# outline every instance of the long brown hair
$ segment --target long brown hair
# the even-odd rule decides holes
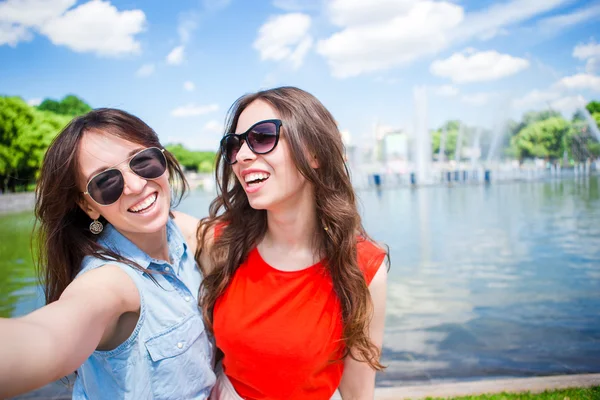
[[[227,132],[234,132],[241,113],[256,100],[264,101],[274,108],[284,122],[283,131],[291,150],[291,156],[300,173],[313,185],[318,219],[328,230],[317,229],[315,240],[317,254],[325,255],[326,265],[331,276],[335,291],[341,303],[344,332],[345,354],[357,360],[367,362],[373,369],[380,370],[384,368],[379,362],[380,350],[369,340],[369,325],[373,312],[371,297],[366,282],[357,262],[357,236],[368,240],[357,209],[355,195],[344,159],[344,146],[335,120],[326,108],[312,95],[295,87],[281,87],[242,96],[230,108],[226,122]],[[196,255],[198,262],[208,233],[216,226],[224,227],[209,251],[214,268],[204,279],[201,303],[207,325],[211,330],[215,302],[226,289],[239,266],[264,236],[267,230],[266,210],[254,210],[250,205],[244,190],[236,178],[230,165],[224,162],[219,151],[216,166],[217,196],[210,205],[209,216],[202,220],[198,232],[198,249]],[[307,155],[315,156],[319,168],[313,169]]]
[[[79,144],[84,133],[91,130],[106,133],[146,147],[162,147],[156,133],[140,119],[122,110],[102,108],[73,119],[58,135],[49,147],[44,158],[36,191],[35,209],[36,223],[35,230],[37,257],[37,267],[45,288],[45,296],[47,304],[56,300],[75,277],[85,256],[91,255],[106,260],[115,260],[126,263],[135,268],[142,267],[97,244],[98,235],[93,235],[89,230],[91,219],[79,206],[83,195],[79,186],[80,174],[78,162]],[[188,187],[184,174],[174,156],[165,150],[171,186],[174,192],[171,201],[173,205],[180,201]],[[107,224],[106,220],[100,218],[101,222]]]

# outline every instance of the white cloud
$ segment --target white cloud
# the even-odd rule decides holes
[[[198,28],[198,24],[199,16],[194,12],[189,12],[181,15],[178,27],[178,32],[180,39],[182,43],[186,43],[190,40],[192,33]]]
[[[596,4],[588,7],[578,9],[570,13],[553,16],[541,20],[537,25],[536,29],[545,33],[554,33],[560,30],[584,23],[597,17],[600,16],[600,4]]]
[[[511,105],[515,109],[523,111],[535,109],[549,109],[558,111],[569,118],[578,108],[584,107],[587,103],[582,95],[565,95],[555,88],[552,88],[547,90],[534,90],[524,96],[524,97],[514,100]]]
[[[60,16],[71,7],[75,4],[77,0],[8,0],[0,3],[0,21],[22,25],[28,27],[38,27],[50,20]]]
[[[297,13],[290,13],[269,18],[269,20],[259,28],[258,36],[252,46],[259,51],[261,60],[289,61],[296,70],[302,65],[305,56],[312,46],[312,39],[308,32],[311,25],[311,17],[305,14]]]
[[[298,45],[294,51],[289,57],[290,62],[291,62],[294,69],[298,69],[302,65],[304,58],[312,46],[314,40],[310,37],[305,37]]]
[[[28,104],[31,106],[37,106],[41,104],[42,100],[41,98],[32,98],[27,101],[27,105]]]
[[[136,76],[141,77],[147,77],[152,75],[155,71],[155,65],[151,63],[149,63],[141,66],[136,72]]]
[[[550,108],[559,111],[565,115],[569,116],[579,109],[585,106],[587,103],[584,98],[580,95],[576,95],[572,96],[567,96],[559,98],[555,100],[550,103]]]
[[[435,75],[449,78],[455,83],[482,82],[495,80],[515,74],[529,67],[529,61],[505,54],[501,54],[495,51],[484,51],[470,54],[462,53],[456,53],[444,60],[437,60],[432,63],[430,67],[430,72]]]
[[[449,32],[463,21],[463,11],[461,7],[447,2],[435,2],[424,0],[415,2],[408,12],[392,14],[387,20],[365,24],[356,22],[327,38],[318,42],[317,51],[326,58],[333,76],[339,78],[346,78],[369,72],[388,69],[392,67],[408,63],[423,55],[436,53],[449,45]],[[347,11],[343,14],[331,17],[334,22],[350,18]],[[370,13],[371,22],[375,12]],[[379,5],[384,2],[377,2],[374,6]],[[363,9],[357,4],[357,9]]]
[[[573,53],[573,57],[577,58],[577,59],[586,61],[586,72],[591,74],[595,72],[600,68],[600,44],[591,41],[587,44],[579,44],[574,48]]]
[[[461,101],[467,104],[475,106],[482,106],[487,104],[491,98],[495,97],[497,95],[494,93],[479,92],[481,93],[464,94],[466,95],[461,96]]]
[[[553,102],[561,97],[561,93],[555,90],[541,90],[535,89],[528,93],[524,96],[513,100],[511,106],[517,109],[532,109],[540,106],[541,105],[546,106]]]
[[[224,129],[223,124],[219,123],[217,120],[210,120],[203,126],[203,130],[212,133],[223,133]]]
[[[179,65],[183,63],[184,59],[184,47],[185,46],[181,45],[176,47],[168,54],[166,58],[166,62],[171,65]]]
[[[22,25],[12,25],[14,24],[0,22],[0,45],[6,44],[12,47],[16,46],[18,42],[31,40],[33,37],[32,33],[28,29],[28,28]]]
[[[455,38],[459,40],[467,40],[474,37],[484,40],[490,39],[498,35],[506,32],[505,28],[513,26],[554,9],[572,1],[570,0],[513,0],[506,2],[499,2],[479,11],[469,13],[461,27],[454,32]]]
[[[441,85],[441,86],[434,88],[434,93],[439,96],[444,97],[454,97],[458,95],[459,93],[459,89],[454,86],[450,85]]]
[[[586,104],[583,96],[577,92],[590,91],[600,92],[600,76],[582,73],[561,78],[547,89],[543,90],[536,89],[531,91],[522,97],[513,100],[511,106],[516,109],[524,110],[538,108],[542,107],[545,108],[549,107],[560,111],[567,115],[582,106]],[[575,94],[570,93],[575,92]]]
[[[135,36],[144,30],[145,24],[145,14],[140,10],[119,11],[108,1],[90,1],[75,8],[70,8],[76,4],[76,0],[8,0],[0,3],[0,45],[7,44],[15,47],[19,41],[32,40],[34,31],[40,33],[48,37],[53,44],[65,46],[77,52],[91,52],[106,56],[114,56],[139,53],[141,48]]]
[[[93,52],[100,55],[109,56],[117,56],[127,54],[138,54],[141,50],[141,45],[134,37],[144,30],[146,21],[144,13],[140,10],[119,11],[107,1],[96,1],[88,2],[68,11],[59,17],[51,19],[40,28],[40,32],[46,35],[55,45],[64,45],[77,52]]]
[[[416,0],[374,0],[370,1],[352,0],[334,0],[329,3],[328,12],[331,22],[340,26],[340,30],[317,43],[317,52],[326,58],[334,77],[345,78],[375,71],[379,71],[403,65],[425,56],[438,53],[452,45],[477,38],[488,39],[500,34],[506,34],[508,27],[525,21],[567,3],[572,0],[515,0],[491,6],[482,10],[465,14],[463,7],[450,1]]]
[[[171,111],[171,116],[176,117],[187,117],[198,116],[207,114],[218,111],[220,107],[216,104],[202,105],[197,105],[191,102],[190,104],[177,108]]]
[[[600,92],[600,76],[584,73],[574,75],[565,77],[559,80],[555,85],[557,87],[562,89],[573,90],[590,90]]]
[[[8,0],[0,3],[0,45],[6,44],[13,47],[22,41],[28,41],[33,39],[33,31],[37,31],[42,26],[50,20],[58,17],[75,4],[77,0]]]
[[[415,0],[372,0],[368,1],[360,0],[333,0],[328,5],[328,11],[331,21],[338,26],[359,25],[366,25],[385,21],[389,20],[390,16],[408,13],[415,3]]]
[[[600,44],[593,42],[586,44],[580,44],[575,47],[573,53],[573,57],[577,58],[581,60],[585,60],[592,57],[600,57]]]
[[[188,91],[190,92],[195,90],[195,84],[191,81],[185,81],[183,85],[184,90]]]

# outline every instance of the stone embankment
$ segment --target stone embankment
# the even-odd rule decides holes
[[[0,194],[0,214],[7,214],[33,210],[34,204],[35,196],[33,192],[26,192],[24,193],[16,193]]]

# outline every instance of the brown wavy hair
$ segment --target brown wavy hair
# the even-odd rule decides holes
[[[366,362],[376,371],[385,368],[379,363],[380,351],[369,339],[369,325],[373,312],[371,297],[363,274],[357,263],[357,236],[368,240],[357,209],[355,195],[344,159],[344,146],[336,122],[328,110],[313,95],[294,87],[281,87],[242,96],[233,104],[228,113],[225,132],[234,132],[241,113],[253,102],[259,100],[266,102],[278,113],[283,122],[282,133],[290,147],[292,160],[304,178],[313,185],[318,219],[328,230],[318,229],[315,235],[315,252],[325,256],[327,268],[332,278],[335,291],[341,303],[343,323],[344,356],[350,355],[354,359]],[[231,165],[224,162],[220,150],[216,162],[217,197],[211,203],[208,216],[202,220],[198,230],[198,249],[195,255],[198,263],[209,234],[218,225],[221,232],[207,251],[214,267],[204,278],[200,303],[208,328],[212,330],[213,311],[216,300],[223,294],[239,266],[267,232],[267,215],[265,210],[255,210],[250,205],[245,191],[234,175]],[[319,167],[313,170],[307,155],[314,155]]]
[[[79,270],[84,257],[90,255],[109,261],[114,260],[128,264],[135,268],[142,269],[142,267],[99,245],[96,240],[103,235],[94,235],[89,230],[90,218],[78,205],[84,198],[78,183],[81,177],[78,161],[79,144],[84,134],[89,131],[98,131],[119,137],[142,146],[163,148],[155,131],[140,119],[122,110],[106,108],[94,109],[83,116],[74,118],[58,135],[50,145],[45,155],[35,193],[35,211],[36,221],[34,232],[37,269],[44,287],[46,303],[50,303],[58,299],[67,286],[72,282]],[[174,192],[171,201],[173,207],[180,201],[187,189],[188,185],[182,170],[174,156],[165,150],[170,182]],[[100,221],[104,224],[108,222],[101,217]]]

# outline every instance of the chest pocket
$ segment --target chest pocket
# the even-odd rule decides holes
[[[215,377],[212,367],[212,361],[213,349],[205,331],[202,319],[198,314],[192,314],[179,323],[172,326],[166,330],[146,340],[145,346],[151,360],[151,367],[152,371],[151,378],[152,388],[155,399],[207,399],[211,389],[215,382]]]

